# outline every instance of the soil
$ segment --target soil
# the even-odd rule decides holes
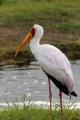
[[[9,44],[11,48],[11,45],[15,45],[19,43],[25,36],[29,30],[28,28],[16,27],[10,27],[12,28],[6,27],[0,27],[0,48],[3,47],[9,47]],[[46,41],[47,40],[61,40],[59,41],[63,40],[67,41],[65,42],[75,40],[79,40],[80,36],[72,33],[65,33],[50,31],[46,30],[44,33],[44,35],[42,39]]]

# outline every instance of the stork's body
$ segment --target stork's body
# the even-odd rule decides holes
[[[70,94],[74,96],[78,96],[77,95],[74,91],[74,83],[73,76],[69,60],[67,58],[59,49],[54,46],[46,44],[41,44],[39,43],[41,38],[42,38],[43,34],[43,29],[42,27],[38,25],[34,25],[30,33],[33,36],[29,37],[31,36],[29,34],[27,38],[25,38],[25,39],[21,44],[17,51],[16,55],[17,55],[19,51],[24,44],[25,44],[28,38],[30,48],[32,53],[35,57],[42,69],[46,74],[48,78],[49,82],[49,88],[50,96],[51,96],[50,80],[52,80],[52,81],[59,89],[61,91],[68,95],[70,95]],[[60,91],[60,98],[62,97],[61,94],[62,95]],[[29,40],[30,38],[32,38],[30,42]],[[51,102],[51,98],[50,97],[50,102]]]
[[[36,28],[40,27],[40,30],[36,31],[35,35],[32,40],[31,40],[29,45],[32,53],[35,57],[39,64],[43,70],[47,75],[52,77],[54,78],[67,88],[66,94],[72,94],[73,92],[74,86],[74,82],[71,68],[70,63],[67,58],[59,49],[54,46],[47,44],[41,44],[39,43],[41,38],[43,35],[43,28],[40,26],[36,25]],[[38,31],[38,35],[37,33]],[[53,82],[55,82],[54,80]]]

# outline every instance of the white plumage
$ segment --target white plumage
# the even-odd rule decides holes
[[[33,54],[37,60],[43,70],[49,74],[54,77],[64,85],[66,85],[70,93],[73,92],[74,86],[74,84],[72,72],[69,60],[67,58],[59,49],[51,45],[45,44],[40,45],[39,42],[43,34],[43,29],[42,27],[38,25],[34,25],[34,27],[36,31],[35,30],[35,35],[31,41],[30,42],[30,48]],[[38,36],[40,37],[37,37]]]

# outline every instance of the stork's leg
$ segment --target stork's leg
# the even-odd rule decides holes
[[[62,107],[62,91],[59,91],[60,102],[61,114],[62,115],[63,114]]]
[[[51,86],[50,79],[48,79],[49,90],[49,94],[50,106],[50,111],[52,111],[52,97]]]

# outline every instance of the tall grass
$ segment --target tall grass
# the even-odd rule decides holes
[[[78,0],[61,0],[43,0],[39,1],[35,0],[19,0],[21,1],[15,0],[3,0],[1,5],[0,8],[0,25],[19,25],[24,24],[28,25],[36,23],[42,24],[48,28],[52,30],[54,27],[55,31],[57,29],[61,31],[69,30],[73,32],[75,31],[80,32],[80,1]]]
[[[63,114],[63,119],[62,118],[60,111],[61,110],[54,110],[50,113],[51,112],[47,109],[38,108],[34,107],[26,106],[24,104],[24,107],[20,109],[20,108],[16,106],[13,108],[9,108],[2,111],[0,111],[0,120],[75,120],[80,120],[80,110],[78,109],[71,109],[73,110],[68,109],[64,109]]]

